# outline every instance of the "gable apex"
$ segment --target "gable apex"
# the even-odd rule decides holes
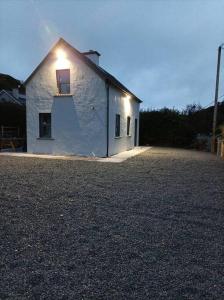
[[[113,76],[102,68],[96,64],[89,58],[85,55],[87,53],[82,53],[75,48],[61,37],[59,39],[40,63],[34,70],[26,80],[25,79],[24,85],[28,85],[27,84],[31,79],[34,75],[45,62],[49,57],[58,47],[59,45],[63,45],[69,49],[80,59],[93,70],[102,78],[109,84],[113,85],[114,86],[123,92],[131,95],[137,102],[141,103],[142,101],[131,92],[121,83]],[[96,52],[98,56],[99,55],[100,55],[97,51],[93,51]],[[89,50],[92,51],[94,50]]]

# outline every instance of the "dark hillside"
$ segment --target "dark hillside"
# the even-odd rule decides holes
[[[3,89],[8,91],[12,91],[13,88],[18,88],[19,85],[19,89],[20,93],[25,94],[25,88],[21,82],[21,81],[18,80],[9,75],[0,73],[0,92]]]

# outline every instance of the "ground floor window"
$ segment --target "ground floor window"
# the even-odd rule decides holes
[[[51,113],[40,113],[39,116],[39,137],[42,138],[51,138]]]
[[[130,133],[130,125],[131,119],[129,115],[127,118],[127,134],[129,137]]]
[[[115,137],[120,137],[120,114],[116,114],[115,130]]]

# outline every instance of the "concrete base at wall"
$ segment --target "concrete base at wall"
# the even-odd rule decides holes
[[[134,149],[122,152],[118,154],[106,158],[102,158],[91,156],[92,157],[72,156],[53,155],[43,154],[36,154],[26,153],[20,152],[22,153],[14,152],[2,152],[1,151],[0,156],[9,156],[18,157],[35,158],[46,159],[67,160],[71,160],[76,161],[74,160],[90,161],[114,163],[121,163],[128,159],[148,150],[152,148],[150,147],[135,147]]]

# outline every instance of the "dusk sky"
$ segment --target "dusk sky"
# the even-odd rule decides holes
[[[80,51],[95,50],[101,53],[100,65],[116,77],[143,101],[143,108],[160,108],[164,106],[168,107],[183,108],[188,104],[195,102],[205,106],[213,100],[215,81],[217,53],[218,46],[224,42],[224,1],[207,0],[197,1],[190,0],[166,1],[140,1],[128,0],[124,1],[112,0],[99,1],[95,0],[89,1],[47,0],[43,1],[27,0],[0,0],[0,35],[1,39],[0,62],[0,73],[6,73],[24,81],[46,54],[59,37],[62,37]],[[224,77],[221,76],[220,94],[224,94]]]

